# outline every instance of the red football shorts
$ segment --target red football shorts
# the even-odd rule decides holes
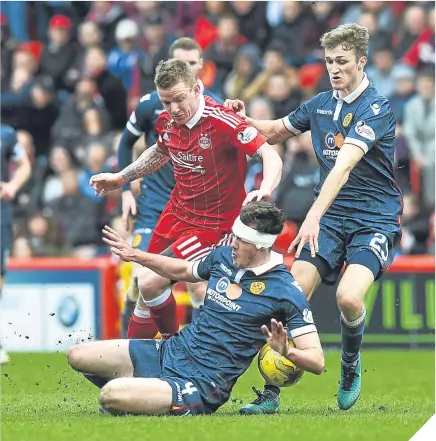
[[[175,257],[189,261],[193,261],[200,260],[206,257],[212,250],[218,246],[230,245],[232,239],[231,234],[202,228],[187,223],[174,216],[169,205],[167,206],[162,213],[152,235],[147,251],[150,253],[159,254],[169,247],[173,252]]]

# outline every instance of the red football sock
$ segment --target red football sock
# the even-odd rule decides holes
[[[134,313],[130,318],[127,336],[128,339],[153,339],[158,332],[158,328],[152,317],[143,318],[138,316]]]
[[[177,307],[175,299],[170,289],[169,289],[160,296],[150,301],[145,302],[150,309],[150,313],[163,338],[167,338],[175,334],[179,331],[179,325],[177,315]]]

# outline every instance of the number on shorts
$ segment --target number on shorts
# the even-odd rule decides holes
[[[386,262],[388,258],[388,242],[386,236],[380,233],[375,233],[373,238],[372,238],[370,242],[370,246],[383,261]]]
[[[189,382],[185,383],[185,388],[181,391],[182,395],[187,394],[191,395],[195,392],[197,392],[197,388],[194,386],[192,382]]]

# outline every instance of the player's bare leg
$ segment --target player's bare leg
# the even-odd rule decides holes
[[[169,412],[171,408],[172,398],[172,387],[166,382],[156,378],[116,378],[105,385],[101,390],[99,399],[102,409],[113,414],[141,414],[148,415],[165,414]]]
[[[186,283],[187,289],[190,295],[191,302],[192,308],[192,321],[199,315],[200,311],[200,307],[204,304],[204,300],[206,295],[207,283],[205,282],[200,282],[196,283]]]
[[[364,325],[366,312],[364,304],[364,298],[366,293],[374,281],[374,276],[371,270],[362,265],[356,264],[351,264],[347,268],[340,282],[336,293],[338,306],[341,312],[342,357],[341,366],[341,378],[337,397],[338,405],[341,409],[346,410],[352,407],[358,399],[360,395],[361,385],[361,366],[360,351],[364,329]]]
[[[69,348],[67,355],[68,362],[73,369],[84,374],[91,381],[99,387],[101,387],[109,381],[116,378],[127,377],[133,377],[133,365],[130,357],[129,348],[130,341],[125,340],[106,340],[104,341],[92,342],[75,345]]]
[[[260,414],[271,414],[279,412],[280,398],[280,388],[272,385],[265,384],[264,391],[260,391],[253,387],[253,391],[256,393],[257,397],[254,401],[244,406],[240,409],[240,413],[245,415]],[[321,283],[321,278],[316,267],[311,263],[306,261],[298,260],[293,263],[291,270],[291,274],[300,285],[307,299],[310,300],[313,294]]]

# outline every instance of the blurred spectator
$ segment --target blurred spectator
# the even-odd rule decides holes
[[[1,1],[1,8],[2,20],[8,23],[13,38],[19,42],[25,42],[29,41],[29,36],[27,27],[28,13],[28,2],[20,1]]]
[[[281,43],[276,42],[268,46],[263,55],[263,69],[245,89],[242,93],[241,99],[248,101],[254,97],[262,93],[266,86],[271,75],[278,73],[285,73],[288,83],[292,88],[298,86],[298,73],[296,69],[287,65],[284,55],[285,53],[285,49]]]
[[[95,80],[84,77],[76,83],[76,93],[68,98],[62,105],[59,116],[52,130],[52,136],[56,141],[69,146],[74,147],[88,135],[93,136],[101,135],[109,128],[109,116],[105,107],[105,103],[98,92]]]
[[[172,14],[171,30],[176,33],[178,37],[182,37],[186,36],[193,37],[197,21],[203,12],[203,4],[211,2],[189,1],[176,1],[175,4],[175,8]]]
[[[291,64],[295,66],[301,66],[305,60],[313,46],[313,42],[320,36],[317,29],[315,19],[311,15],[306,13],[302,2],[294,2],[288,1],[283,3],[283,13],[281,23],[272,30],[272,41],[280,41],[286,49],[286,52]],[[317,33],[314,38],[313,32]]]
[[[369,79],[377,89],[380,95],[390,98],[395,92],[395,84],[393,74],[394,60],[392,51],[390,47],[385,46],[383,42],[380,46],[374,48],[373,57],[373,65],[368,67],[366,71]]]
[[[433,70],[426,70],[420,73],[417,82],[417,95],[411,99],[405,106],[404,113],[404,129],[412,157],[419,167],[422,175],[422,193],[425,206],[430,209],[434,207],[435,199],[435,126],[435,83]]]
[[[69,170],[62,173],[61,178],[63,189],[63,196],[56,199],[49,205],[53,211],[53,215],[58,221],[67,243],[74,248],[84,245],[92,247],[92,254],[97,253],[97,246],[101,245],[101,228],[105,225],[104,210],[104,204],[95,202],[79,191],[78,176],[76,171]]]
[[[43,49],[40,61],[40,73],[51,77],[54,82],[54,87],[58,90],[72,90],[69,70],[73,67],[76,57],[76,49],[75,45],[71,40],[71,29],[72,23],[70,19],[63,15],[54,15],[50,21],[48,32],[48,42]],[[75,76],[77,74],[71,73]]]
[[[202,2],[203,12],[197,20],[194,29],[194,38],[198,43],[204,52],[218,37],[217,25],[220,17],[226,15],[230,12],[229,2],[217,1],[208,1],[206,2]]]
[[[284,210],[287,220],[294,222],[299,228],[304,220],[308,211],[313,203],[314,199],[313,189],[318,183],[320,178],[319,167],[313,147],[310,132],[307,132],[298,137],[289,139],[286,143],[287,149],[287,154],[285,158],[283,178],[276,192],[275,200],[278,206]]]
[[[271,100],[273,106],[275,118],[281,118],[287,115],[300,106],[303,97],[301,91],[297,88],[292,86],[289,82],[284,72],[276,73],[269,76],[264,92],[265,96]]]
[[[368,11],[363,11],[360,16],[359,24],[367,28],[370,36],[370,39],[368,43],[368,47],[367,66],[371,66],[373,63],[373,55],[375,46],[382,46],[390,48],[392,46],[391,37],[387,32],[381,30],[378,26],[377,20],[377,16],[373,13]]]
[[[49,155],[48,164],[48,177],[46,178],[42,193],[42,200],[45,206],[58,198],[64,195],[64,189],[62,183],[61,175],[69,170],[73,170],[76,165],[70,152],[64,147],[59,145],[52,148]]]
[[[34,254],[31,246],[27,238],[23,236],[19,236],[14,240],[12,250],[12,256],[16,258],[21,259],[30,258],[34,256]]]
[[[239,32],[246,40],[255,45],[262,51],[265,49],[270,35],[270,27],[266,18],[266,2],[248,1],[237,0],[231,2],[232,11],[239,23]]]
[[[113,129],[123,129],[125,125],[127,116],[127,94],[120,80],[113,75],[107,68],[106,61],[106,56],[102,49],[98,48],[90,48],[87,52],[85,59],[85,75],[90,77],[95,81],[99,93],[103,99],[106,108],[111,118],[111,125]]]
[[[19,144],[23,146],[30,161],[31,165],[31,175],[29,179],[19,191],[14,201],[14,219],[18,218],[22,219],[27,217],[38,209],[40,205],[41,195],[45,177],[45,166],[38,163],[35,159],[35,149],[33,140],[31,135],[27,132],[20,130],[17,133],[17,139]]]
[[[11,73],[12,67],[12,59],[15,48],[16,50],[17,42],[11,37],[10,29],[6,17],[3,13],[0,13],[0,38],[1,52],[0,75],[1,83],[0,83],[2,92],[5,87],[5,83],[9,78]]]
[[[234,67],[227,77],[223,87],[224,94],[226,98],[233,99],[241,97],[243,91],[246,87],[254,78],[259,68],[259,52],[252,46],[247,46],[240,49],[234,61]]]
[[[405,11],[403,25],[399,33],[395,51],[395,58],[398,59],[402,57],[410,48],[418,37],[419,37],[426,27],[427,23],[427,18],[425,14],[424,8],[418,5],[412,5]]]
[[[360,2],[353,2],[342,17],[339,24],[352,23],[360,23],[361,14],[365,12],[369,12],[375,15],[377,20],[377,28],[381,31],[388,33],[389,35],[394,31],[396,24],[395,15],[387,2],[383,1],[364,1]]]
[[[424,67],[432,67],[434,70],[435,64],[435,10],[433,5],[428,14],[428,26],[419,36],[404,56],[402,60],[404,63],[408,64],[417,69],[420,69]]]
[[[60,240],[59,233],[53,219],[49,219],[39,212],[35,212],[30,216],[27,222],[27,239],[33,251],[33,256],[37,257],[48,256],[61,256],[67,253]]]
[[[410,155],[406,137],[404,135],[404,130],[403,126],[401,122],[397,121],[395,135],[395,152],[394,157],[395,175],[396,181],[401,190],[403,194],[411,192],[411,178]]]
[[[403,121],[404,117],[404,106],[414,94],[415,90],[415,80],[416,74],[412,68],[404,65],[397,65],[393,73],[393,78],[395,81],[395,91],[390,100],[390,103],[397,121]]]
[[[19,46],[15,52],[13,56],[12,65],[13,63],[13,70],[19,69],[23,69],[32,75],[36,72],[38,67],[37,62],[34,55],[29,51]]]
[[[122,5],[111,1],[93,1],[91,4],[91,8],[87,16],[87,20],[92,21],[98,24],[105,38],[104,39],[107,48],[111,48],[116,45],[115,34],[115,30],[118,22],[127,17]]]
[[[400,246],[402,254],[425,254],[427,246],[426,242],[429,234],[429,229],[428,214],[422,211],[420,205],[418,196],[410,193],[403,196],[403,207],[402,222],[403,228]]]
[[[80,192],[92,200],[99,202],[101,201],[100,196],[96,195],[93,188],[89,184],[90,178],[98,173],[111,172],[111,171],[107,163],[108,156],[106,147],[99,143],[94,143],[88,146],[86,154],[86,158],[83,170],[79,173],[79,184]]]
[[[108,68],[117,78],[121,79],[123,84],[126,89],[130,88],[132,84],[134,68],[138,63],[142,63],[145,55],[138,47],[139,29],[138,25],[132,19],[124,19],[118,23],[115,34],[118,45],[109,52],[107,58]]]
[[[216,69],[215,82],[215,89],[222,91],[222,88],[227,77],[233,68],[233,63],[239,50],[240,40],[238,39],[239,29],[238,21],[235,16],[229,14],[220,16],[218,23],[218,38],[209,46],[204,55],[205,61],[210,61],[214,63]]]

